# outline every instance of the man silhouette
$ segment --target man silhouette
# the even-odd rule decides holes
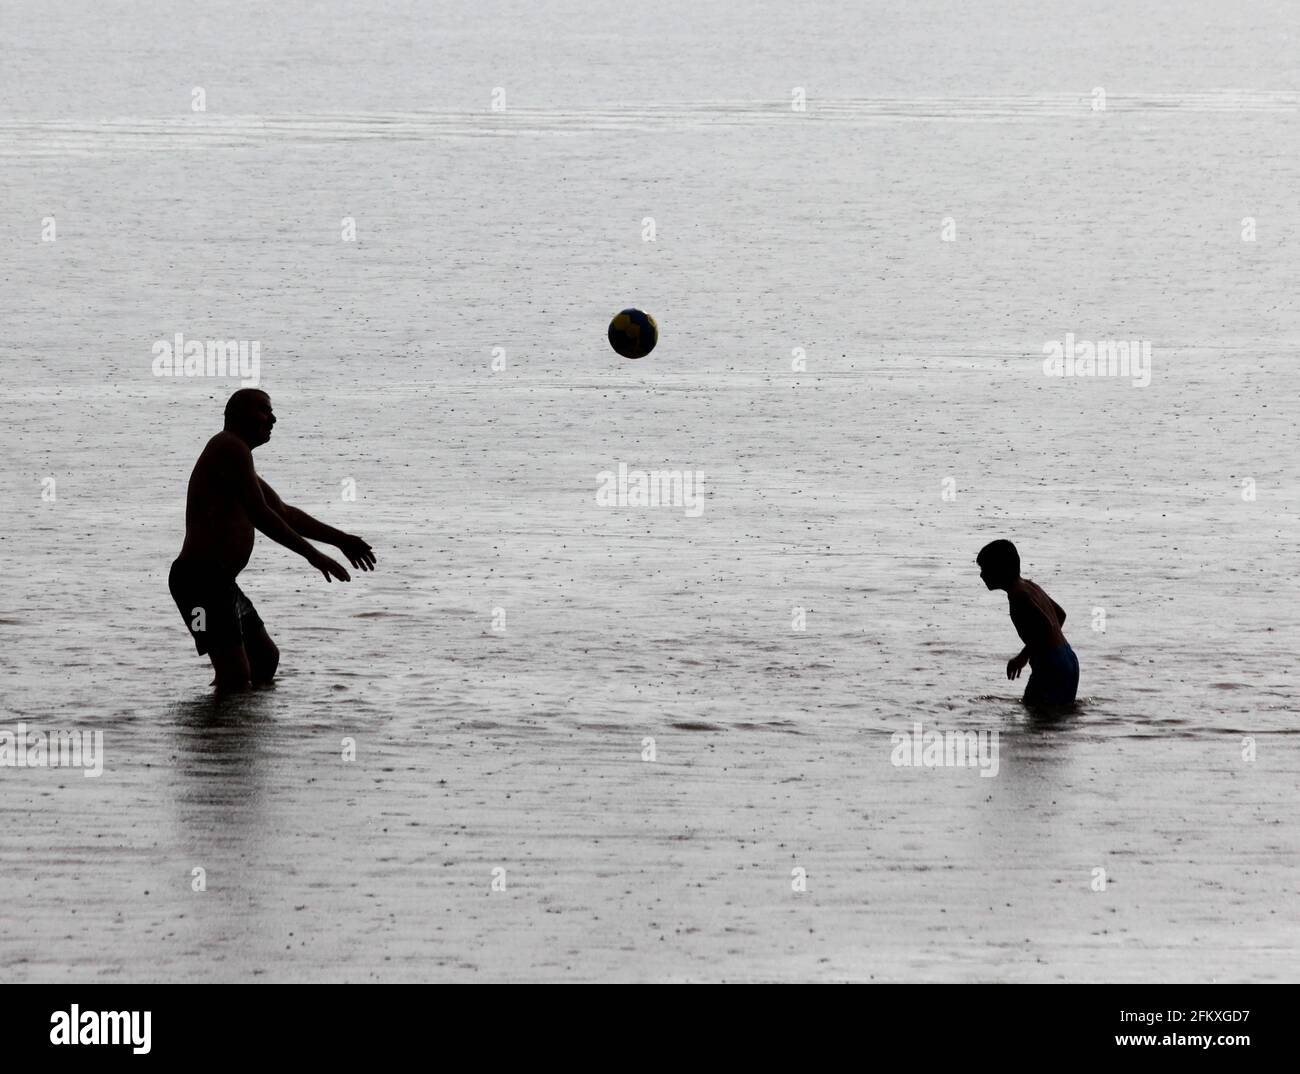
[[[301,555],[329,580],[350,581],[348,570],[309,544],[308,539],[334,544],[357,570],[373,570],[376,560],[370,546],[359,537],[345,534],[288,505],[255,472],[251,450],[267,442],[276,421],[268,394],[258,389],[246,388],[236,391],[226,403],[224,429],[209,440],[196,463],[188,484],[184,544],[169,573],[169,588],[195,642],[198,653],[208,655],[215,671],[217,692],[239,691],[270,682],[278,665],[279,651],[266,632],[262,620],[234,580],[248,562],[253,546],[255,529]]]

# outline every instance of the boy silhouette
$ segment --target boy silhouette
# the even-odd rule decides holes
[[[1013,543],[1006,540],[996,540],[983,547],[977,557],[981,577],[989,590],[1002,589],[1008,593],[1010,617],[1025,647],[1007,665],[1007,679],[1018,678],[1026,663],[1030,664],[1031,672],[1023,699],[1025,705],[1070,705],[1076,700],[1079,674],[1078,659],[1060,630],[1067,614],[1033,581],[1020,577],[1020,557]]]

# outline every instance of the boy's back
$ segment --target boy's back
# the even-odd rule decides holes
[[[1031,663],[1034,657],[1043,655],[1067,643],[1061,628],[1066,614],[1046,593],[1040,586],[1027,578],[1020,578],[1008,591],[1010,616],[1019,636],[1028,649]]]

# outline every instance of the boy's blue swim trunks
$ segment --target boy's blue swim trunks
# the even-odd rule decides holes
[[[1023,699],[1024,704],[1039,705],[1068,705],[1075,701],[1078,687],[1079,667],[1077,657],[1067,642],[1043,655],[1030,657],[1031,672]]]

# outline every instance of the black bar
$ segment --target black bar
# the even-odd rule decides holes
[[[672,1064],[713,1054],[733,1060],[751,1053],[819,1065],[848,1047],[855,1063],[887,1058],[1068,1061],[1129,1056],[1145,1061],[1204,1055],[1220,1064],[1288,1057],[1296,1036],[1295,985],[950,985],[782,986],[713,992],[703,1006],[698,995],[641,987],[508,988],[435,985],[55,985],[8,986],[4,990],[6,1060],[76,1058],[89,1062],[116,1057],[134,1063],[279,1059],[336,1064],[423,1056],[440,1063],[476,1056],[489,1065],[516,1056],[565,1062],[564,1055],[620,1066],[632,1055],[655,1055]],[[142,1031],[149,1012],[147,1054],[128,1044],[51,1043],[73,1013],[75,1003],[82,1032],[88,1037],[105,1025],[97,1012],[137,1012],[134,1028]],[[1186,1038],[1209,1036],[1213,1043],[1188,1043]]]

